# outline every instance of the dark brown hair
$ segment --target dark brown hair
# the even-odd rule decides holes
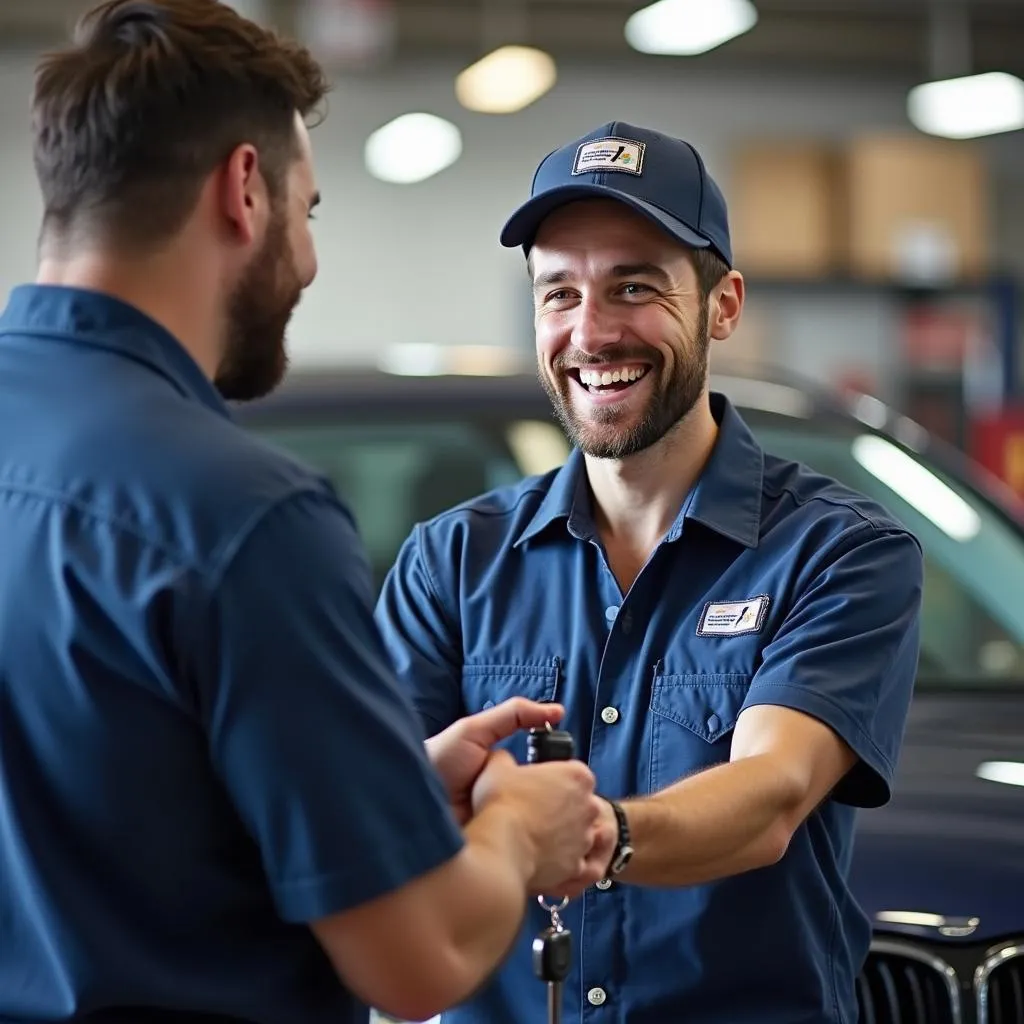
[[[273,197],[283,188],[285,174],[296,155],[295,113],[308,120],[329,90],[322,69],[306,49],[246,19],[219,0],[106,0],[80,19],[71,47],[45,55],[38,66],[33,101],[34,162],[44,204],[43,237],[72,241],[80,232],[130,250],[152,248],[178,232],[194,209],[203,183],[239,144],[250,143],[258,149],[261,172]]]
[[[702,300],[708,299],[712,290],[729,273],[729,268],[725,261],[711,248],[690,249],[692,261],[695,269]]]

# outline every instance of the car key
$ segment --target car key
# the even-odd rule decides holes
[[[571,733],[561,730],[554,730],[548,722],[544,728],[534,728],[529,731],[527,745],[527,763],[534,763],[559,760],[571,760],[575,757],[574,741]]]
[[[572,948],[572,934],[561,919],[560,913],[569,903],[565,896],[559,904],[553,905],[546,903],[544,896],[538,896],[538,903],[551,915],[551,925],[536,937],[533,944],[533,965],[537,977],[547,985],[549,1024],[561,1024],[563,984],[571,966]],[[528,736],[527,762],[532,763],[559,760],[570,760],[576,755],[572,733],[553,729],[548,722],[545,728],[531,729]]]
[[[571,933],[561,920],[559,913],[569,902],[565,897],[559,905],[547,905],[542,895],[537,901],[550,913],[552,924],[535,938],[533,945],[533,962],[535,975],[547,985],[548,1024],[561,1024],[563,984],[571,966],[572,946]]]

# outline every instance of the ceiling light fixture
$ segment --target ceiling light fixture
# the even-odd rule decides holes
[[[626,41],[635,49],[643,53],[671,55],[695,55],[709,51],[750,30],[757,23],[758,15],[755,6],[747,0],[660,0],[655,3],[634,13],[627,21],[625,28]]]
[[[921,132],[953,139],[965,139],[1024,129],[1024,81],[1006,72],[989,72],[981,74],[929,82],[912,88],[907,99],[908,118]]]
[[[428,113],[416,112],[402,115],[374,131],[367,139],[364,149],[364,159],[368,171],[379,180],[396,184],[412,184],[428,179],[455,163],[462,154],[462,138],[457,126],[444,119]]]
[[[553,87],[557,79],[556,63],[549,54],[536,48],[517,45],[506,45],[494,50],[461,72],[456,78],[455,89],[458,100],[465,108],[478,112],[493,114],[506,114],[521,110],[533,103]]]

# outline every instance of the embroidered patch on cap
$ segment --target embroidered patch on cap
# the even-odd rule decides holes
[[[757,632],[762,628],[770,598],[764,594],[741,601],[712,603],[706,605],[696,632],[701,636],[732,636]]]
[[[642,174],[642,169],[646,143],[612,137],[608,137],[583,144],[578,148],[572,171],[573,175],[597,171],[608,170],[619,171],[638,175]]]

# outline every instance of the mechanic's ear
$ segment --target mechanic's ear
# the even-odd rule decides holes
[[[709,337],[723,341],[732,335],[739,322],[745,298],[745,281],[738,271],[732,270],[727,273],[712,291],[709,300]]]

